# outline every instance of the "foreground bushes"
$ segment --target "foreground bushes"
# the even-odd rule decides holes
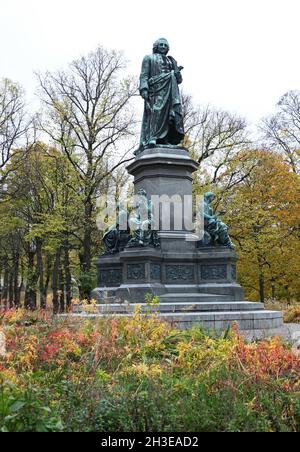
[[[44,312],[29,313],[13,310],[2,313],[1,327],[6,336],[6,355],[0,358],[0,424],[2,431],[228,431],[300,431],[300,358],[296,356],[278,338],[247,345],[235,330],[220,337],[211,337],[198,329],[182,332],[174,330],[153,317],[146,319],[137,311],[132,319],[105,319],[99,322],[89,321],[80,322],[70,318],[59,320]]]

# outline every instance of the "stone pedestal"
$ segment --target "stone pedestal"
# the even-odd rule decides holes
[[[173,205],[171,205],[170,225],[167,229],[166,233],[173,231],[179,232],[189,230],[185,225],[188,225],[190,219],[187,212],[182,209],[180,221],[181,225],[174,224],[174,211],[177,207],[178,199],[183,206],[184,197],[190,197],[192,193],[192,175],[198,168],[198,163],[191,159],[185,149],[176,147],[174,148],[158,148],[146,150],[127,168],[128,172],[134,177],[135,192],[142,188],[146,190],[148,197],[157,196],[159,197],[166,196],[174,200]],[[159,218],[160,222],[158,229],[162,232],[164,231],[163,222],[165,215],[164,208],[160,206]],[[170,246],[174,248],[174,239],[176,242],[176,234],[170,237],[172,242]],[[163,244],[165,236],[161,235]],[[181,237],[177,241],[182,242]]]
[[[181,216],[183,220],[181,226],[173,218],[179,218],[175,214],[177,208],[176,201],[192,195],[192,173],[198,169],[198,164],[190,158],[187,151],[182,148],[160,147],[143,151],[128,168],[128,172],[134,176],[135,192],[142,188],[146,191],[149,199],[152,195],[174,197],[174,205],[171,204],[170,227],[164,230],[164,211],[160,205],[158,230],[161,246],[157,248],[146,247],[128,248],[117,254],[99,257],[97,261],[98,275],[98,287],[93,292],[93,296],[99,303],[99,316],[103,305],[112,312],[124,315],[124,311],[118,311],[118,306],[124,306],[124,302],[133,303],[144,303],[147,294],[160,296],[160,309],[162,317],[177,324],[183,328],[196,324],[209,328],[221,329],[227,327],[234,321],[238,322],[242,329],[274,328],[282,324],[282,314],[264,311],[262,304],[245,302],[243,289],[237,282],[236,268],[237,256],[235,252],[226,247],[200,247],[197,241],[186,240],[188,236],[193,235],[187,212],[183,208]]]
[[[205,248],[191,252],[166,251],[148,248],[140,249],[128,249],[114,256],[104,256],[98,259],[97,263],[98,269],[98,288],[94,291],[94,295],[99,301],[114,297],[121,301],[140,302],[144,301],[146,294],[159,295],[182,293],[203,293],[228,296],[234,301],[243,300],[244,296],[243,290],[236,280],[236,265],[237,257],[235,252],[222,247],[218,248]]]

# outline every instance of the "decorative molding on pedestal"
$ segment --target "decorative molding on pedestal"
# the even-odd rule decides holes
[[[168,282],[180,281],[184,282],[189,281],[189,282],[193,282],[195,278],[195,274],[194,267],[193,265],[167,265],[166,268],[166,278]]]
[[[145,279],[145,264],[127,264],[127,279],[132,281],[141,280]]]
[[[110,269],[106,269],[100,270],[99,275],[99,282],[100,286],[106,285],[107,286],[111,286],[120,285],[122,282],[122,269],[120,268],[108,268]]]
[[[227,278],[227,266],[226,264],[224,265],[202,265],[201,268],[201,276],[202,280],[207,280],[211,281],[218,280],[226,280]]]
[[[150,264],[150,276],[151,280],[161,280],[161,266],[162,265],[154,263],[156,264]]]

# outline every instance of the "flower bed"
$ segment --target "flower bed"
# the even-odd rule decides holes
[[[198,329],[179,331],[162,322],[154,315],[146,319],[137,309],[133,317],[82,321],[70,317],[62,320],[43,311],[29,313],[22,310],[10,310],[0,314],[0,329],[5,335],[5,351],[0,358],[0,431],[174,431],[300,431],[300,359],[278,338],[247,344],[235,329],[220,337],[208,334]]]

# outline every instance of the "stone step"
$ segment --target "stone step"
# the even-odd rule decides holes
[[[185,294],[190,293],[199,293],[199,286],[197,285],[171,285],[169,284],[164,286],[167,291],[167,293],[181,293]]]
[[[196,325],[205,328],[203,329],[223,330],[229,327],[234,323],[238,323],[240,330],[263,329],[267,329],[281,327],[283,323],[283,317],[281,312],[262,310],[257,310],[255,311],[230,311],[199,313],[194,312],[177,314],[176,313],[168,314],[162,314],[161,318],[169,322],[176,324],[178,328],[183,329],[191,328]]]
[[[176,284],[177,285],[171,284],[166,284],[165,287],[167,293],[199,293],[216,294],[225,295],[230,294],[232,295],[236,289],[241,290],[241,286],[236,282],[226,283],[216,283],[210,282],[212,283],[201,283],[196,285]]]
[[[209,312],[214,311],[218,312],[223,311],[240,311],[263,310],[265,306],[261,303],[251,302],[226,302],[201,302],[189,303],[185,302],[167,303],[162,303],[158,305],[150,306],[145,303],[138,304],[141,308],[142,312],[158,312],[162,313],[185,312],[185,313],[192,312]],[[136,304],[116,303],[111,304],[97,304],[96,306],[98,313],[109,314],[119,313],[123,314],[135,312]],[[73,308],[73,312],[79,313],[84,312],[84,308],[80,305],[75,305]]]
[[[281,312],[262,310],[257,310],[255,311],[226,311],[218,312],[214,311],[210,312],[186,312],[160,313],[159,318],[172,324],[177,328],[182,329],[189,329],[195,326],[201,327],[207,330],[225,330],[236,322],[241,330],[248,330],[259,329],[264,330],[278,328],[283,325],[283,317]],[[89,319],[104,318],[108,315],[101,313],[95,313],[91,314],[87,313],[80,313],[71,315],[74,317],[78,317],[84,319]],[[115,317],[130,317],[131,313],[114,314]],[[63,317],[68,315],[62,315]]]
[[[160,303],[175,303],[180,302],[184,303],[189,302],[189,303],[204,302],[213,302],[232,301],[232,296],[228,295],[209,294],[205,293],[169,293],[160,296]]]

